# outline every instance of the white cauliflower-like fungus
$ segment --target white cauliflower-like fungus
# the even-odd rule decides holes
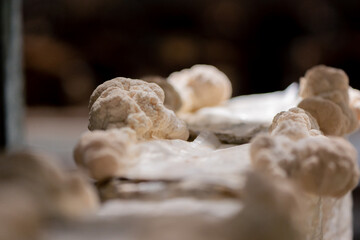
[[[270,131],[272,135],[284,135],[293,140],[298,140],[302,138],[311,136],[320,135],[321,133],[318,126],[317,122],[309,113],[302,109],[297,107],[293,107],[287,111],[283,111],[277,114],[274,118],[272,123],[270,127]]]
[[[96,88],[90,98],[89,107],[89,130],[103,130],[115,128],[131,127],[136,133],[138,138],[149,139],[178,139],[187,140],[189,133],[185,123],[177,117],[173,111],[168,109],[164,105],[164,92],[156,83],[150,83],[140,80],[118,77],[103,83]]]
[[[305,111],[299,108],[293,108],[288,111],[281,112],[274,117],[273,122],[270,128],[270,134],[264,134],[256,136],[251,143],[250,152],[252,163],[255,167],[273,175],[292,179],[308,192],[320,195],[336,197],[340,197],[344,195],[355,187],[359,179],[359,171],[357,163],[357,153],[354,147],[347,141],[339,137],[329,137],[322,135],[317,124],[315,119]]]

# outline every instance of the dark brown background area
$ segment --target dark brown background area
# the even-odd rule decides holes
[[[259,0],[246,1],[242,0],[170,0],[24,0],[25,59],[27,92],[27,104],[32,105],[66,105],[86,102],[93,88],[103,81],[119,76],[138,78],[145,75],[155,75],[168,76],[171,72],[200,63],[215,65],[229,76],[234,86],[234,95],[281,90],[299,78],[310,67],[320,63],[342,68],[347,72],[354,87],[360,88],[360,5],[359,0],[305,0],[301,1]]]

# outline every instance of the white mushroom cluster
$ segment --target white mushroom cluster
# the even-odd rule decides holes
[[[354,111],[349,107],[349,96],[348,92],[349,86],[349,78],[343,70],[325,66],[323,65],[319,65],[308,70],[305,75],[300,81],[300,95],[303,99],[298,106],[311,114],[317,121],[320,127],[320,130],[326,135],[342,136],[355,130],[358,126],[358,121]]]
[[[140,80],[118,77],[103,83],[96,88],[90,98],[89,107],[89,130],[103,130],[117,128],[129,127],[136,131],[138,139],[155,139],[159,138],[170,139],[180,139],[187,140],[189,133],[185,123],[177,117],[173,111],[168,109],[164,105],[164,92],[156,83],[150,83]]]
[[[221,145],[214,134],[202,139],[202,133],[193,142],[187,141],[189,133],[185,124],[170,110],[164,107],[164,92],[157,84],[126,78],[116,78],[100,85],[92,94],[89,105],[90,113],[89,132],[83,134],[75,148],[74,157],[77,164],[87,171],[88,175],[102,184],[109,182],[104,180],[120,177],[130,180],[161,181],[171,182],[173,188],[181,194],[180,185],[193,197],[193,186],[201,186],[203,180],[206,184],[224,182],[215,189],[229,189],[233,196],[241,196],[241,210],[231,220],[231,228],[240,236],[253,239],[301,239],[310,238],[321,232],[323,239],[341,239],[328,236],[346,235],[345,231],[351,232],[350,191],[356,187],[360,176],[356,150],[343,136],[357,128],[358,121],[353,110],[359,105],[360,93],[349,88],[349,80],[342,70],[321,66],[316,66],[308,71],[301,80],[300,94],[303,99],[297,107],[278,113],[274,118],[267,134],[260,134],[253,138],[250,144],[235,146]],[[177,92],[182,97],[180,101],[169,98],[168,107],[176,111],[182,101],[182,106],[179,111],[182,117],[192,114],[201,108],[219,105],[231,96],[231,85],[229,79],[215,67],[204,65],[195,65],[194,67],[171,74],[162,89],[167,89],[166,84],[172,84],[170,95]],[[147,81],[163,84],[165,80],[153,78]],[[136,186],[131,191],[137,196],[140,186]],[[258,218],[265,212],[269,213],[264,217]],[[150,195],[158,197],[157,191]],[[344,220],[339,225],[339,219]]]
[[[356,129],[358,124],[356,116],[349,104],[349,80],[345,73],[341,70],[320,65],[312,68],[306,72],[305,77],[301,79],[300,88],[300,96],[304,98],[299,104],[297,108],[293,108],[288,111],[281,112],[274,117],[270,130],[270,134],[261,135],[253,139],[250,150],[252,163],[255,167],[271,174],[291,179],[308,192],[321,196],[342,197],[357,185],[359,178],[359,171],[357,161],[357,153],[354,147],[346,140],[337,136],[342,136]]]
[[[210,65],[195,65],[189,69],[184,69],[178,72],[172,73],[168,78],[168,82],[173,85],[180,95],[182,100],[182,106],[179,112],[193,112],[201,108],[219,105],[230,98],[232,93],[232,86],[230,81],[226,75],[215,67]]]
[[[319,130],[314,118],[303,110],[299,108],[293,108],[286,112],[282,112],[275,117],[273,123],[270,128],[270,134],[259,135],[252,141],[250,151],[252,163],[255,167],[271,174],[292,179],[297,183],[306,191],[314,194],[326,196],[339,197],[344,195],[355,187],[359,179],[359,171],[357,163],[357,153],[355,149],[349,142],[342,138],[338,137],[329,137],[323,136]]]

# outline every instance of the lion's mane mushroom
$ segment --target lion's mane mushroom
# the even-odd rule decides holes
[[[286,112],[282,112],[276,115],[270,128],[271,134],[267,134],[259,135],[252,140],[250,148],[250,153],[252,164],[257,168],[278,176],[291,178],[307,191],[315,194],[329,196],[338,197],[342,196],[355,187],[359,179],[359,170],[357,164],[357,153],[353,146],[347,141],[338,137],[329,137],[323,136],[317,128],[316,122],[304,111],[298,108],[293,108]]]
[[[80,139],[74,150],[74,158],[77,165],[86,170],[89,176],[97,180],[102,180],[116,176],[119,176],[126,168],[128,164],[131,164],[131,160],[133,157],[133,153],[131,150],[131,145],[136,143],[136,134],[131,128],[123,128],[121,129],[112,129],[104,131],[98,130],[91,132],[84,133]]]
[[[159,76],[147,76],[142,78],[142,80],[143,80],[150,83],[154,83],[158,85],[163,89],[165,96],[164,105],[175,112],[179,110],[181,108],[182,102],[179,94],[171,84],[166,81],[166,79]]]
[[[204,107],[217,106],[231,97],[232,89],[231,82],[225,74],[213,66],[207,65],[194,65],[193,67],[172,73],[168,78],[169,83],[173,85],[180,95],[183,104],[179,112],[192,112]]]
[[[290,108],[288,111],[283,111],[277,114],[274,118],[271,126],[270,127],[270,132],[274,135],[284,135],[293,140],[298,140],[305,137],[313,136],[321,134],[319,127],[315,119],[307,112],[300,108]]]
[[[103,130],[114,128],[118,128],[129,127],[135,130],[138,138],[150,139],[154,138],[177,139],[187,140],[189,133],[185,123],[176,116],[174,112],[168,109],[164,105],[164,92],[157,84],[145,82],[141,80],[137,80],[119,77],[105,82],[96,88],[90,98],[89,107],[89,129],[94,130],[98,129]]]
[[[358,126],[357,118],[353,110],[349,106],[349,96],[348,92],[349,84],[349,79],[345,72],[340,69],[319,65],[308,70],[305,75],[300,81],[300,95],[303,99],[298,106],[311,114],[317,121],[320,127],[320,130],[326,135],[342,136],[355,130]]]
[[[356,151],[352,145],[342,138],[336,137],[314,136],[301,139],[295,142],[283,136],[258,135],[252,142],[250,150],[252,163],[257,168],[281,177],[288,177],[294,180],[306,191],[320,195],[338,197],[342,196],[355,187],[359,179],[359,172],[357,164],[357,156]]]
[[[295,161],[290,162],[290,166],[288,166],[288,172],[289,176],[299,183],[306,191],[324,195],[339,197],[344,195],[351,190],[356,187],[359,180],[359,171],[357,163],[357,154],[356,150],[349,142],[342,138],[338,137],[333,137],[317,136],[303,139],[296,143],[292,151],[295,157]]]

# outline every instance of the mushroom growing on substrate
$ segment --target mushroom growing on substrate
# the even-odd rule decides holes
[[[163,89],[165,96],[164,105],[168,108],[176,112],[181,108],[182,102],[179,94],[169,82],[164,78],[157,76],[147,76],[140,79],[150,83],[154,83],[158,85]]]
[[[111,129],[106,131],[96,130],[92,132],[84,133],[77,144],[74,151],[74,159],[78,166],[80,166],[87,171],[89,176],[97,180],[102,180],[117,176],[126,169],[128,165],[132,163],[133,154],[130,148],[132,144],[136,143],[136,134],[131,128],[123,128],[121,129]]]
[[[49,222],[53,220],[60,222],[71,220],[78,220],[90,215],[97,209],[99,200],[94,188],[91,184],[90,185],[80,173],[67,173],[51,161],[55,161],[48,156],[41,154],[29,152],[17,152],[13,153],[0,155],[0,239],[22,240],[27,239],[39,239],[44,229],[49,226]]]
[[[342,136],[353,129],[348,96],[344,91],[349,85],[341,72],[329,70],[325,67],[318,67],[319,75],[306,75],[307,80],[302,81],[303,109],[298,107],[277,114],[274,118],[268,134],[257,135],[250,144],[231,146],[221,145],[214,135],[201,139],[202,132],[193,142],[184,141],[185,137],[174,137],[166,128],[157,126],[156,113],[157,107],[152,107],[152,103],[161,105],[163,101],[163,93],[159,87],[137,80],[118,78],[100,85],[94,92],[90,101],[90,129],[95,131],[83,134],[74,152],[76,163],[86,169],[91,177],[99,181],[97,185],[102,199],[106,200],[115,198],[128,203],[136,199],[141,206],[146,200],[167,205],[167,200],[188,197],[198,200],[201,205],[210,198],[220,205],[229,200],[235,204],[240,212],[231,221],[235,225],[229,225],[235,230],[234,239],[310,239],[314,238],[327,240],[351,238],[351,191],[357,184],[359,177],[355,148],[343,138],[323,135],[325,134]],[[182,82],[184,88],[178,92],[187,94],[184,112],[192,112],[207,105],[193,107],[192,103],[200,104],[207,96],[215,97],[215,88],[208,88],[200,81],[187,79]],[[327,116],[316,100],[340,111],[337,116]],[[324,121],[325,117],[340,124],[338,129],[328,128]],[[173,113],[168,116],[169,121],[164,126],[174,126],[169,123],[179,121]],[[191,69],[176,74],[185,77],[194,76]],[[204,98],[196,99],[194,87],[202,91]],[[320,79],[321,87],[315,84],[313,79]],[[173,215],[183,214],[184,206]],[[169,113],[160,107],[159,114]],[[183,127],[180,125],[177,136],[181,135]],[[315,101],[314,107],[310,105],[305,101]],[[225,86],[221,91],[230,93]],[[141,217],[146,216],[142,210]]]
[[[320,127],[320,130],[326,135],[343,136],[354,131],[358,126],[358,121],[354,111],[349,107],[349,95],[348,91],[349,87],[349,78],[343,70],[325,66],[323,65],[319,65],[308,70],[305,75],[300,81],[300,95],[303,99],[298,106],[311,114],[317,121]]]
[[[272,126],[270,127],[271,135],[258,135],[252,142],[250,151],[251,155],[251,159],[255,167],[283,177],[288,177],[294,180],[307,191],[319,195],[340,197],[350,191],[356,186],[359,179],[359,170],[357,164],[357,154],[355,149],[347,140],[337,137],[326,137],[321,134],[312,118],[304,111],[298,108],[294,108],[286,112],[282,112],[275,117]]]
[[[321,133],[318,125],[316,120],[307,112],[300,108],[292,108],[287,111],[283,111],[277,114],[274,118],[272,123],[270,127],[270,132],[274,135],[284,135],[293,140],[298,140],[305,137],[320,135]]]
[[[136,134],[139,139],[180,139],[187,140],[189,133],[185,123],[177,117],[173,111],[168,109],[164,105],[164,92],[156,83],[150,83],[140,80],[118,77],[103,83],[96,88],[90,98],[89,107],[89,130],[103,130],[117,128],[129,127],[135,130]]]
[[[180,112],[193,112],[201,108],[219,105],[230,98],[232,93],[232,89],[231,82],[225,74],[213,66],[207,65],[195,65],[189,69],[184,69],[178,72],[172,73],[168,78],[169,83],[173,85],[180,95],[183,103]]]

